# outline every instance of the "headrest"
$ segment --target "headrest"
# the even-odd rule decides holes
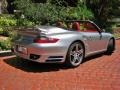
[[[79,31],[80,31],[80,24],[78,22],[74,22],[72,26],[72,29]]]

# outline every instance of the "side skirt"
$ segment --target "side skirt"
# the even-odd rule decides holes
[[[85,58],[91,56],[102,53],[106,51],[107,51],[107,49],[103,49],[103,50],[96,51],[88,53],[85,55]]]

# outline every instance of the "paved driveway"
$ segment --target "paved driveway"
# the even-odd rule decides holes
[[[102,55],[104,54],[97,55],[93,57],[87,58],[85,62],[80,66],[76,68],[68,68],[62,65],[56,64],[41,64],[23,60],[17,59],[13,57],[15,56],[9,57],[0,57],[0,90],[120,90],[120,40],[118,40],[116,41],[117,45],[116,44],[117,48],[115,52],[111,55]]]

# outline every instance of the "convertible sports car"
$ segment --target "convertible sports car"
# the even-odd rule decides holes
[[[103,52],[112,53],[115,49],[115,40],[112,34],[106,33],[99,28],[96,24],[91,21],[64,21],[64,24],[63,22],[59,22],[55,25],[57,26],[39,26],[32,28],[25,28],[21,30],[18,31],[18,36],[14,42],[13,41],[12,50],[16,55],[22,58],[30,60],[37,62],[44,63],[64,63],[72,67],[75,67],[80,65],[84,58],[98,53]]]

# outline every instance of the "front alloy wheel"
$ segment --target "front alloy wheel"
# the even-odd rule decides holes
[[[84,57],[84,49],[82,44],[78,42],[74,43],[70,46],[70,47],[68,51],[66,60],[66,64],[72,67],[75,67],[80,65]]]

